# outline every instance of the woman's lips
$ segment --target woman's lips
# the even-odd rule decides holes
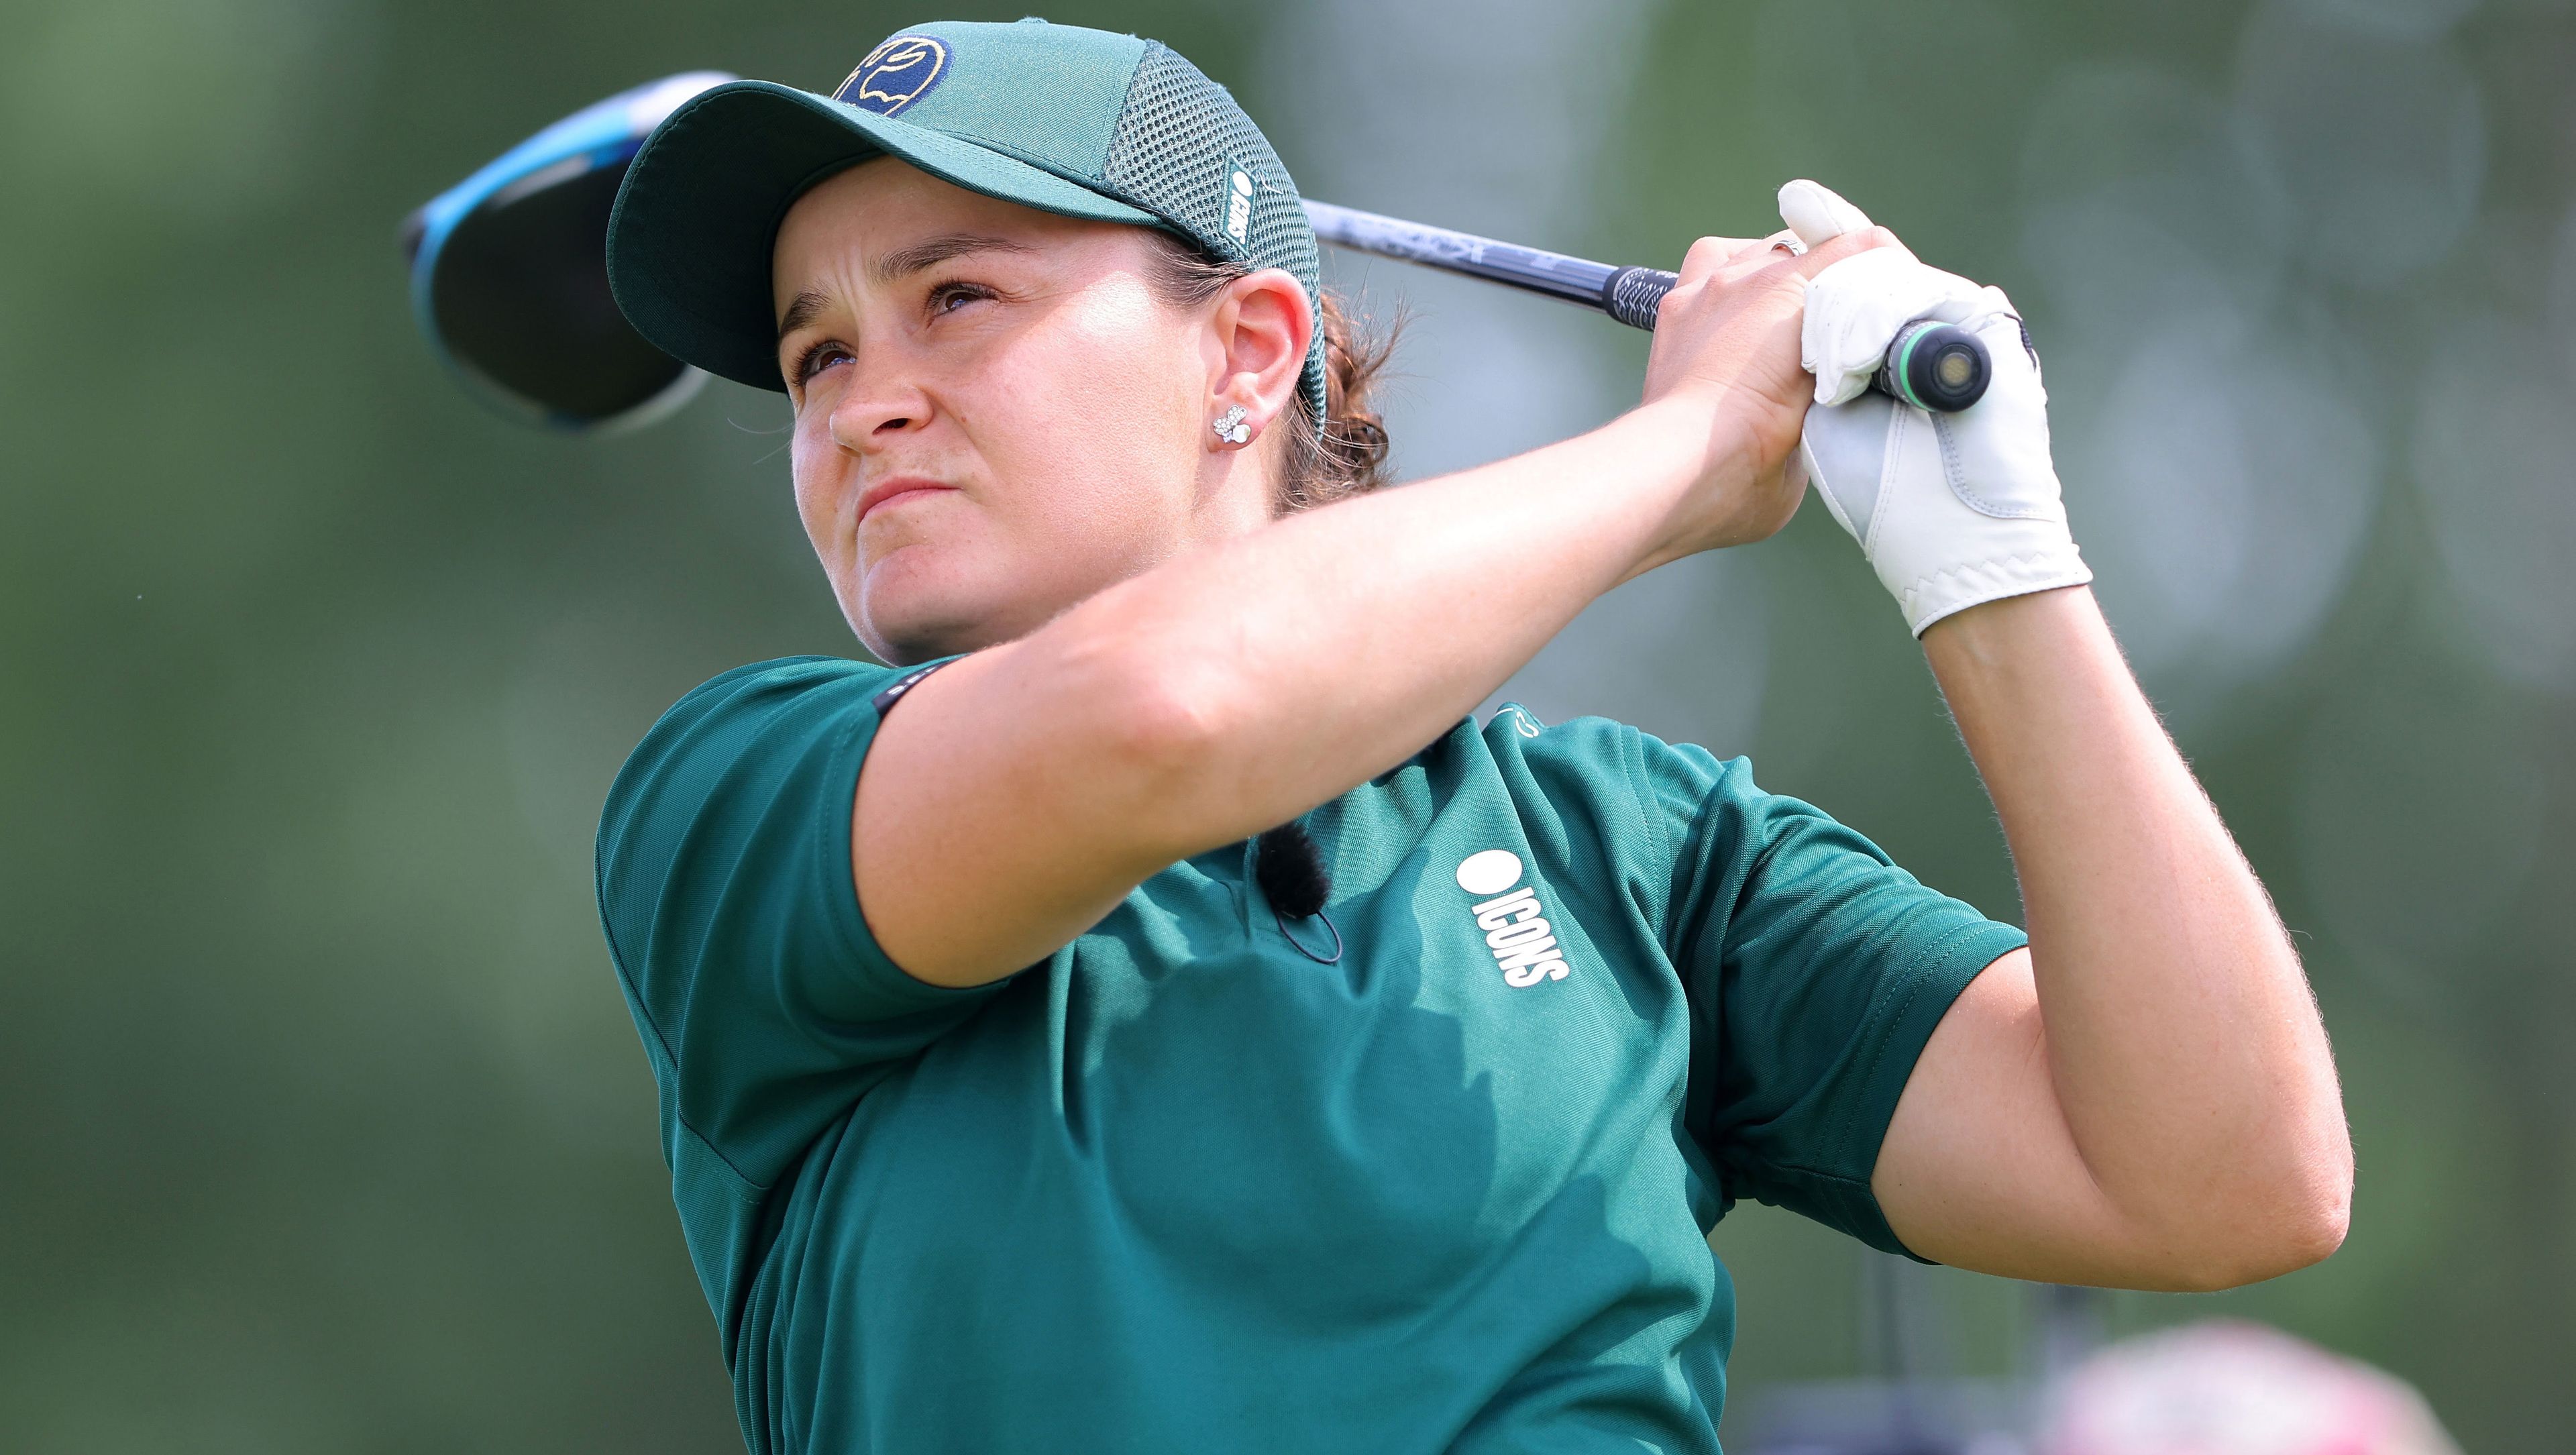
[[[885,481],[865,492],[862,498],[859,519],[863,521],[882,507],[931,494],[951,491],[955,488],[931,480],[915,478],[898,478]]]

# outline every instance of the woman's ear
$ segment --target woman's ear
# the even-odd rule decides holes
[[[1211,402],[1216,411],[1242,407],[1242,420],[1256,437],[1293,402],[1317,321],[1312,301],[1293,273],[1274,268],[1254,272],[1228,284],[1212,319],[1219,365]]]

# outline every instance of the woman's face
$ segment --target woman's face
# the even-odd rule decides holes
[[[873,653],[900,664],[1014,639],[1095,592],[1199,544],[1254,528],[1267,519],[1276,437],[1239,452],[1216,449],[1211,418],[1237,400],[1270,417],[1234,326],[1245,307],[1233,292],[1201,311],[1169,307],[1148,286],[1156,243],[1138,227],[1063,218],[969,192],[885,157],[832,177],[797,200],[779,230],[772,261],[782,369],[794,405],[793,470],[800,516],[848,620]]]

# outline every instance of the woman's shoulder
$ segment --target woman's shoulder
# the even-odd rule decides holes
[[[661,715],[635,752],[638,760],[711,733],[728,741],[808,724],[818,726],[858,703],[870,703],[892,685],[921,671],[855,659],[811,655],[776,658],[727,670],[694,687]]]
[[[1672,853],[1683,852],[1690,843],[1730,853],[1757,853],[1800,825],[1833,823],[1829,814],[1801,798],[1768,790],[1756,781],[1749,756],[1722,757],[1696,742],[1669,741],[1617,719],[1584,715],[1549,725],[1518,703],[1504,703],[1479,730],[1460,725],[1474,740],[1457,746],[1492,757],[1523,814],[1537,808],[1556,816],[1582,814],[1612,836],[1637,835]]]
[[[683,695],[664,715],[665,720],[682,713],[704,713],[724,705],[753,706],[763,702],[794,698],[838,685],[874,684],[900,676],[906,670],[866,660],[816,655],[803,655],[776,658],[735,667],[714,676]]]
[[[777,658],[730,669],[693,688],[661,714],[627,758],[610,789],[603,819],[603,836],[637,818],[648,802],[685,815],[694,802],[726,783],[738,792],[825,766],[821,761],[861,753],[878,712],[874,699],[911,673],[869,661],[819,656]]]
[[[1665,740],[1625,722],[1602,716],[1580,716],[1549,724],[1518,702],[1505,702],[1478,732],[1479,747],[1550,795],[1611,793],[1636,798],[1648,806],[1690,814],[1716,798],[1760,793],[1752,784],[1750,760],[1742,756],[1723,759],[1699,743]]]

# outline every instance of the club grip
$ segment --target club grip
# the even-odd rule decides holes
[[[1600,306],[1613,320],[1650,332],[1656,327],[1658,304],[1678,283],[1678,274],[1666,270],[1631,266],[1618,269],[1603,283]]]
[[[1991,381],[1991,359],[1981,339],[1961,328],[1931,320],[1916,320],[1899,331],[1869,387],[1913,406],[1936,412],[1959,412],[1977,403]]]
[[[1917,407],[1938,412],[1958,412],[1980,400],[1991,379],[1991,362],[1983,342],[1961,328],[1921,319],[1901,329],[1871,383],[1871,389]],[[1634,266],[1617,269],[1603,284],[1599,307],[1618,322],[1650,332],[1655,328],[1659,303],[1678,283],[1677,273]]]

